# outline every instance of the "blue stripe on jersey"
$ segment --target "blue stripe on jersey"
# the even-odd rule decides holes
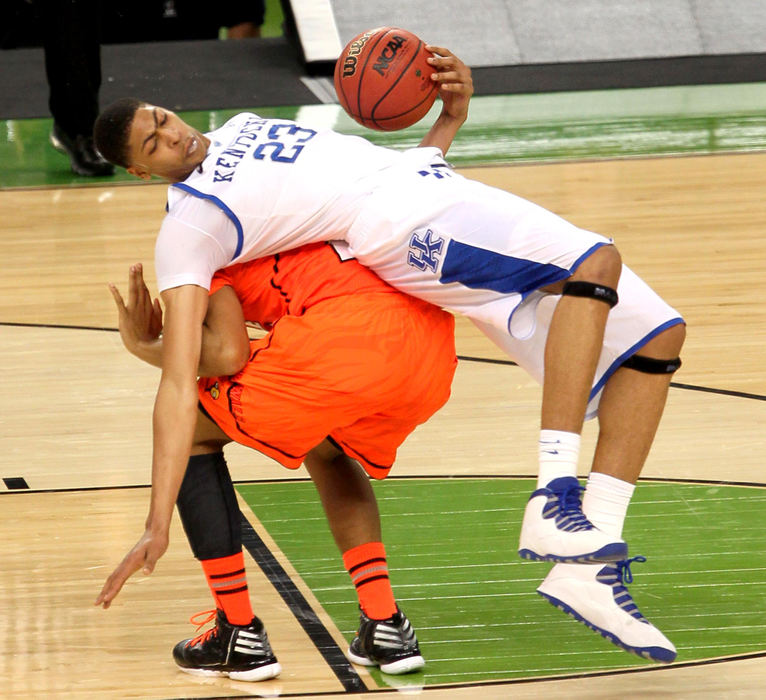
[[[540,263],[526,259],[513,257],[489,250],[472,246],[452,239],[448,245],[441,272],[440,282],[444,284],[454,282],[458,282],[469,288],[494,290],[499,293],[526,293],[569,277],[571,271],[549,263]]]
[[[684,323],[683,318],[677,317],[666,322],[657,327],[637,342],[615,360],[599,379],[595,386],[592,389],[589,396],[589,401],[595,397],[616,370],[630,357],[639,351],[645,344],[665,330],[676,325]]]
[[[241,253],[244,242],[244,236],[242,226],[238,218],[234,213],[224,202],[214,195],[204,193],[183,183],[174,183],[172,186],[196,197],[210,201],[219,207],[233,223],[237,232],[237,245],[232,260],[236,259]]]

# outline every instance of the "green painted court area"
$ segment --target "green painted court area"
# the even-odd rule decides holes
[[[413,685],[471,682],[604,671],[652,665],[617,648],[548,604],[534,591],[551,565],[519,561],[516,551],[523,508],[535,482],[529,479],[454,478],[450,479],[391,479],[373,484],[380,507],[392,583],[399,602],[415,627],[427,665],[423,672],[401,677],[375,675],[382,684]],[[642,612],[678,646],[678,662],[766,651],[766,536],[763,529],[766,488],[649,482],[640,484],[631,505],[624,534],[629,543],[631,556],[645,555],[647,562],[633,564],[634,582],[628,587]],[[332,539],[312,483],[298,482],[238,485],[241,494],[348,640],[353,639],[358,617],[356,595]]]
[[[766,83],[672,87],[473,97],[469,118],[449,150],[449,161],[458,166],[485,164],[718,153],[766,149]],[[122,170],[112,178],[81,178],[70,172],[67,157],[53,150],[48,141],[51,119],[0,120],[0,188],[138,182]],[[438,100],[431,113],[415,126],[398,132],[378,133],[357,125],[337,104],[320,104],[303,107],[260,108],[256,110],[261,116],[294,119],[307,127],[330,127],[345,133],[360,135],[386,147],[405,148],[417,146],[441,108]],[[216,129],[241,110],[180,112],[186,121],[204,132]]]

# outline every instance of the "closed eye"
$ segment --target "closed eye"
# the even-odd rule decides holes
[[[149,138],[151,141],[151,146],[148,152],[149,155],[153,154],[157,148],[158,140],[156,132],[156,129],[163,125],[167,122],[168,118],[167,113],[162,112],[158,114],[158,110],[155,110],[154,115],[155,127],[155,131]]]

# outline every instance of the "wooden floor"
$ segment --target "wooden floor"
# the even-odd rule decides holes
[[[151,578],[132,580],[108,612],[91,606],[106,575],[142,531],[148,500],[151,407],[158,373],[125,353],[113,328],[117,322],[106,283],[125,285],[128,264],[141,260],[153,281],[153,239],[164,211],[164,185],[0,191],[0,349],[5,369],[0,403],[1,490],[21,478],[31,489],[0,491],[0,685],[2,697],[142,698],[345,695],[342,686],[261,571],[250,561],[250,586],[255,607],[269,623],[269,633],[284,669],[279,679],[261,684],[196,679],[176,671],[169,652],[174,642],[193,633],[187,616],[210,607],[208,591],[177,524],[170,549]],[[762,194],[766,153],[474,169],[467,174],[532,199],[582,226],[614,237],[626,261],[686,317],[689,327],[683,367],[676,375],[661,429],[643,476],[764,483],[766,440],[766,280],[766,205]],[[460,363],[449,405],[409,439],[394,470],[397,475],[535,474],[539,389],[517,368],[467,360]],[[624,675],[423,691],[427,697],[605,698],[618,697],[760,698],[766,683],[766,658],[645,670]],[[228,456],[235,480],[284,478],[292,475],[256,453],[235,447]],[[504,358],[466,322],[458,320],[458,353],[470,358]],[[594,425],[585,429],[584,455],[592,445]],[[326,615],[321,619],[342,644]],[[256,512],[247,515],[259,531]],[[376,683],[361,671],[366,686]]]

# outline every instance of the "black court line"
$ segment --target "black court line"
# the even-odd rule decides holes
[[[712,393],[730,396],[750,399],[762,401],[766,401],[766,395],[755,394],[753,393],[719,389],[686,384],[674,382],[670,382],[671,387],[694,391]]]
[[[711,393],[735,397],[744,398],[762,401],[766,401],[766,395],[722,389],[694,385],[670,381],[670,386],[676,388],[687,390]],[[518,364],[510,360],[487,358],[482,358],[458,355],[458,360],[473,362],[514,366],[518,366]]]
[[[766,401],[766,395],[687,384],[675,382],[670,382],[671,387],[685,390],[702,392],[761,401]],[[72,330],[83,330],[113,332],[117,332],[118,328],[85,326],[62,324],[46,324],[40,323],[6,322],[0,321],[0,326],[59,329]],[[468,362],[514,366],[519,365],[511,360],[457,355],[458,360]]]
[[[77,330],[99,331],[106,332],[117,332],[118,328],[87,326],[80,325],[60,324],[32,323],[21,322],[0,322],[0,326],[9,327],[43,328],[50,329]]]
[[[258,564],[268,579],[275,588],[341,683],[345,691],[351,693],[366,692],[368,688],[346,657],[301,592],[243,514],[241,514],[242,534],[242,543]]]
[[[389,475],[386,480],[462,480],[479,479],[490,480],[494,479],[513,480],[534,480],[538,476],[531,474],[446,474],[421,475]],[[48,489],[29,489],[0,491],[0,496],[12,493],[39,494],[110,491],[146,489],[151,487],[149,483],[138,484],[116,485],[84,487],[63,487]],[[660,477],[639,477],[638,481],[645,483],[670,483],[700,485],[762,488],[766,487],[766,482],[753,482],[724,480]],[[311,481],[310,477],[247,479],[234,481],[235,486],[244,485],[306,483]]]
[[[447,690],[473,688],[479,689],[500,686],[548,683],[556,681],[575,680],[671,671],[681,668],[691,668],[709,666],[732,662],[766,658],[766,652],[754,652],[703,660],[652,666],[610,670],[538,677],[480,681],[461,683],[425,685],[412,688],[418,695]],[[303,698],[307,700],[311,698],[338,695],[336,691],[320,691],[309,693],[280,693],[279,698]],[[405,686],[400,688],[378,688],[367,692],[384,693],[401,693],[408,694],[408,690]],[[218,696],[205,700],[229,700],[236,697],[249,699],[264,698],[263,694],[254,695]],[[190,700],[187,698],[174,698],[173,700]]]
[[[534,480],[538,476],[530,474],[434,474],[432,475],[389,475],[385,480],[461,480],[478,479],[491,480],[495,479],[514,480]],[[85,487],[62,487],[50,489],[29,489],[0,491],[0,496],[12,494],[18,495],[110,491],[145,489],[149,489],[152,485],[146,483],[140,484],[117,485]],[[700,485],[766,488],[766,482],[752,482],[725,480],[701,479],[662,477],[639,477],[638,481],[644,483],[670,483]],[[312,480],[308,477],[287,478],[247,479],[234,481],[235,486],[244,485],[306,483]]]

